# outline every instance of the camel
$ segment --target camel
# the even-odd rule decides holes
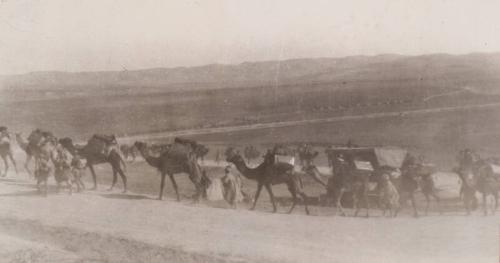
[[[120,147],[120,151],[121,151],[123,155],[125,160],[128,160],[130,156],[132,158],[132,162],[134,162],[136,158],[136,150],[137,150],[135,146],[133,145],[121,144]]]
[[[246,147],[245,147],[243,152],[245,157],[246,158],[248,163],[252,163],[252,161],[260,157],[260,153],[257,149],[256,147],[252,146],[248,146]]]
[[[7,134],[4,134],[0,139],[0,156],[2,159],[4,163],[4,171],[2,175],[2,177],[6,177],[9,167],[8,161],[9,159],[12,163],[14,167],[16,174],[18,174],[17,166],[15,161],[13,157],[12,149],[11,145],[10,140]]]
[[[54,152],[58,143],[56,137],[52,133],[38,129],[36,129],[30,133],[26,142],[19,133],[19,136],[16,135],[18,143],[23,150],[27,153],[27,158],[25,163],[25,167],[27,171],[31,176],[32,173],[28,167],[29,163],[32,158],[35,160],[35,170],[37,169],[40,158],[51,158],[54,154]]]
[[[416,161],[415,157],[408,155],[403,163],[401,176],[397,181],[397,187],[401,197],[401,202],[403,203],[410,199],[415,217],[419,217],[415,195],[418,189],[420,189],[426,200],[425,215],[427,215],[431,200],[431,196],[435,200],[439,210],[439,213],[442,214],[442,209],[432,173],[424,163],[422,156],[419,162]]]
[[[153,167],[157,168],[161,174],[161,179],[160,190],[158,199],[162,201],[166,175],[168,175],[171,181],[176,194],[177,201],[180,201],[180,198],[177,184],[174,177],[175,174],[183,173],[187,174],[195,186],[197,192],[195,196],[196,202],[202,194],[201,187],[202,172],[197,162],[197,158],[191,146],[181,143],[174,143],[167,150],[162,152],[159,157],[157,157],[150,155],[147,144],[143,142],[135,142],[135,145],[146,162]]]
[[[345,211],[341,203],[342,198],[346,192],[352,192],[353,198],[353,204],[355,211],[354,216],[357,216],[361,208],[360,204],[364,202],[366,209],[366,217],[369,217],[369,211],[368,194],[369,174],[360,172],[353,173],[349,163],[353,163],[345,159],[343,155],[340,155],[333,158],[331,158],[333,175],[329,183],[334,189],[334,199],[337,208],[335,214],[341,213],[342,217],[346,215]]]
[[[475,174],[475,184],[477,191],[482,194],[482,198],[484,215],[488,215],[487,197],[491,195],[494,199],[494,206],[491,210],[492,214],[495,214],[496,210],[498,207],[498,199],[499,183],[495,177],[492,167],[484,160],[479,160],[476,165],[477,166]]]
[[[274,163],[274,157],[272,153],[268,151],[264,158],[264,162],[263,162],[255,168],[249,168],[246,164],[242,156],[231,148],[228,148],[226,152],[226,161],[234,164],[239,172],[248,179],[257,181],[257,192],[256,192],[253,205],[249,210],[254,210],[262,188],[264,186],[268,192],[273,208],[273,212],[277,212],[277,209],[273,192],[272,191],[272,185],[279,184],[286,184],[293,198],[293,203],[288,213],[292,213],[293,210],[297,203],[297,193],[303,198],[306,212],[309,215],[308,202],[308,197],[302,190],[302,182],[300,176],[294,172],[294,168],[291,164],[285,163]]]
[[[113,179],[112,184],[108,190],[112,190],[117,182],[117,174],[119,174],[123,183],[123,193],[127,193],[127,179],[125,173],[126,165],[117,148],[112,146],[117,144],[115,136],[94,135],[91,139],[89,139],[86,145],[78,147],[75,146],[71,138],[64,138],[59,141],[72,155],[78,154],[86,160],[86,165],[91,172],[94,184],[94,186],[91,190],[97,190],[97,177],[93,166],[104,163],[108,163],[111,165],[113,173]]]

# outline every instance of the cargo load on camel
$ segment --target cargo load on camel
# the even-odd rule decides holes
[[[274,163],[286,163],[295,166],[296,162],[295,161],[295,155],[292,149],[289,148],[283,145],[278,145],[274,146],[270,153],[273,155],[274,159]]]
[[[397,147],[334,147],[326,150],[327,156],[333,167],[333,176],[329,179],[327,189],[327,199],[336,199],[337,192],[340,189],[348,194],[346,199],[342,203],[349,206],[353,203],[352,196],[356,190],[355,187],[362,185],[363,196],[358,196],[357,199],[362,198],[367,198],[367,196],[378,196],[377,192],[379,180],[382,174],[387,173],[394,175],[400,174],[400,170],[404,162],[407,155],[407,150]]]

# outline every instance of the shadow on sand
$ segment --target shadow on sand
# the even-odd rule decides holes
[[[134,200],[154,200],[154,199],[143,195],[131,194],[101,194],[100,196],[104,197],[105,198],[117,199]]]
[[[17,185],[33,189],[34,190],[19,191],[8,193],[4,193],[0,194],[0,197],[17,197],[21,196],[30,197],[47,197],[42,194],[42,193],[38,192],[36,185],[32,184],[12,183],[7,183],[10,185]],[[58,192],[57,186],[53,185],[48,185],[47,188],[47,195],[53,195],[64,194],[68,193],[66,188],[61,188]]]
[[[20,180],[22,179],[8,178],[0,177],[0,182],[5,182],[18,183],[22,183],[26,181]]]
[[[41,197],[42,195],[36,190],[33,190],[29,191],[21,191],[10,193],[8,193],[0,194],[0,197],[17,197],[21,196],[30,197]]]

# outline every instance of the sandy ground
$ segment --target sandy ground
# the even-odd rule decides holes
[[[360,218],[325,216],[306,216],[302,214],[286,214],[214,208],[205,203],[193,204],[189,199],[179,203],[169,199],[162,201],[155,200],[153,195],[131,193],[124,195],[117,192],[95,191],[73,194],[51,192],[48,197],[38,197],[31,181],[23,174],[0,179],[0,257],[2,262],[249,262],[471,262],[499,262],[499,215],[486,217],[477,212],[470,216],[455,214],[435,215],[416,219],[406,216],[395,218]]]

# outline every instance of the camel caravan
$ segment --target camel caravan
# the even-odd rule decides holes
[[[38,193],[47,197],[48,191],[47,181],[53,175],[58,192],[65,189],[72,195],[74,188],[78,193],[87,189],[82,180],[88,168],[93,180],[93,187],[89,190],[96,190],[98,186],[94,166],[107,163],[111,166],[113,179],[109,190],[114,189],[119,176],[123,185],[123,193],[127,193],[127,161],[135,161],[138,156],[160,173],[158,200],[162,200],[167,176],[175,192],[176,201],[180,201],[179,187],[174,176],[188,176],[195,189],[193,200],[197,202],[203,199],[210,201],[224,200],[235,209],[240,202],[251,203],[250,210],[255,209],[263,187],[268,193],[273,212],[277,212],[279,201],[272,190],[275,185],[285,185],[291,197],[291,203],[288,213],[292,213],[297,204],[303,205],[306,214],[310,214],[310,206],[314,204],[335,208],[335,213],[347,217],[346,207],[351,207],[355,217],[364,209],[366,218],[370,216],[370,208],[380,209],[383,216],[395,217],[407,203],[411,205],[413,216],[420,217],[416,195],[420,192],[425,199],[424,215],[428,214],[430,205],[434,205],[439,214],[443,213],[442,201],[435,183],[435,166],[424,161],[423,157],[417,158],[401,147],[360,147],[350,141],[344,146],[327,147],[325,151],[330,172],[324,175],[314,163],[319,154],[310,144],[304,143],[298,146],[276,145],[263,154],[254,146],[245,146],[242,155],[236,147],[228,147],[222,152],[218,148],[215,154],[215,164],[224,167],[222,177],[209,176],[203,162],[210,148],[195,141],[176,137],[171,144],[150,144],[138,141],[131,145],[119,144],[115,135],[94,134],[85,144],[75,144],[70,137],[58,138],[50,132],[37,129],[24,138],[19,132],[13,138],[6,127],[0,127],[0,154],[4,163],[4,169],[0,176],[6,177],[11,162],[17,175],[17,165],[13,156],[12,143],[16,142],[26,155],[24,167],[28,174],[35,179]],[[480,201],[477,196],[482,196],[482,209],[485,215],[494,214],[498,207],[498,194],[500,187],[500,164],[496,158],[483,159],[468,148],[458,153],[457,167],[453,169],[460,181],[459,197],[463,202],[466,214],[478,208]],[[306,195],[306,179],[325,190],[316,197]],[[243,191],[243,177],[256,183],[256,192],[253,196]],[[34,162],[34,170],[29,169]],[[225,161],[221,163],[222,155]]]

